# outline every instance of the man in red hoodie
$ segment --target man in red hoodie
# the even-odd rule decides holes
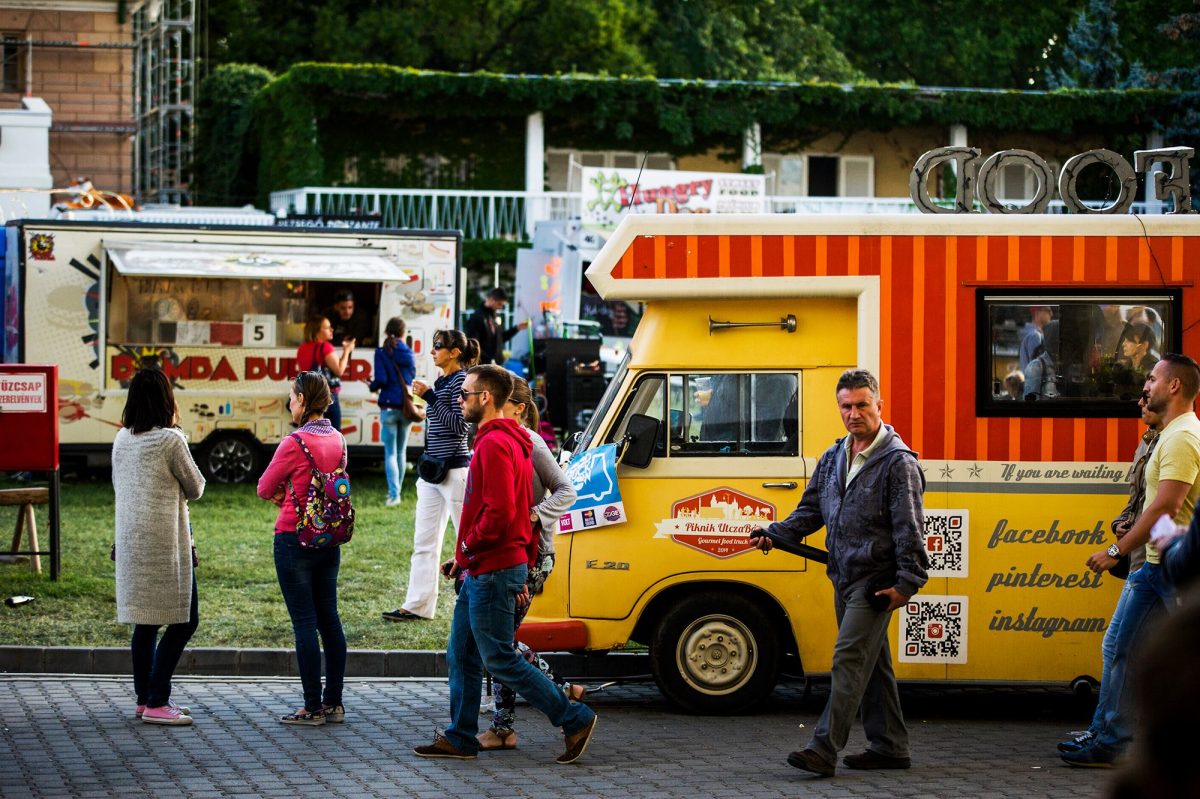
[[[568,699],[563,690],[517,653],[513,645],[516,607],[528,603],[527,570],[537,559],[538,541],[532,530],[532,442],[516,421],[500,415],[513,387],[511,375],[499,366],[488,364],[469,369],[459,398],[466,420],[478,425],[455,549],[455,557],[442,565],[445,576],[465,575],[455,606],[447,652],[451,706],[451,724],[431,744],[413,749],[419,757],[474,759],[479,748],[477,737],[483,667],[564,730],[566,750],[556,761],[563,764],[574,762],[584,753],[596,724],[596,715],[588,706]]]

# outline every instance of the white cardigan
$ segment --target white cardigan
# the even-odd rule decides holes
[[[156,428],[137,435],[123,427],[117,434],[112,451],[112,477],[116,498],[116,590],[118,623],[161,625],[189,622],[192,579],[191,540],[187,501],[200,498],[206,483],[192,458],[183,432],[173,428]]]

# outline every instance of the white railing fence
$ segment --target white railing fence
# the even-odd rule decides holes
[[[461,229],[467,239],[503,239],[524,241],[531,239],[534,223],[539,221],[578,218],[581,210],[582,194],[578,192],[553,192],[533,193],[518,191],[305,187],[270,193],[272,213],[336,216],[362,216],[379,217],[384,228]],[[919,213],[916,205],[907,197],[808,197],[768,196],[766,209],[771,213],[833,214],[892,214]],[[1157,214],[1163,212],[1162,203],[1135,202],[1131,210],[1133,214]],[[1057,214],[1067,212],[1062,201],[1052,201],[1047,212]],[[1011,204],[1023,204],[1019,199]]]

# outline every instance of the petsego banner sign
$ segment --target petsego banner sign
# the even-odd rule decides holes
[[[629,214],[702,213],[762,213],[765,209],[765,176],[736,173],[708,173],[665,170],[641,170],[633,169],[584,167],[582,171],[583,185],[582,222],[593,228],[615,228],[623,216]]]

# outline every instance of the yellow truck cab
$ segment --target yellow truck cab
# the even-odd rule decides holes
[[[559,531],[555,569],[518,634],[535,649],[603,652],[646,644],[659,687],[669,700],[696,713],[736,712],[769,695],[780,673],[827,674],[836,635],[831,586],[819,561],[777,551],[764,555],[750,548],[748,534],[792,512],[821,453],[845,433],[835,403],[835,381],[846,368],[868,368],[880,378],[884,418],[918,454],[926,480],[924,535],[930,562],[929,582],[893,619],[890,635],[898,677],[908,680],[1063,683],[1100,677],[1100,645],[1122,581],[1087,570],[1086,557],[1115,541],[1109,524],[1127,502],[1129,462],[1143,431],[1136,406],[1149,362],[1129,354],[1134,326],[1154,332],[1153,352],[1197,352],[1200,221],[1194,216],[627,216],[586,273],[603,298],[643,301],[646,309],[624,361],[574,449],[575,456],[613,442],[626,444],[616,475],[626,521]],[[806,540],[823,551],[824,529]],[[1014,384],[1035,373],[1038,385]]]

